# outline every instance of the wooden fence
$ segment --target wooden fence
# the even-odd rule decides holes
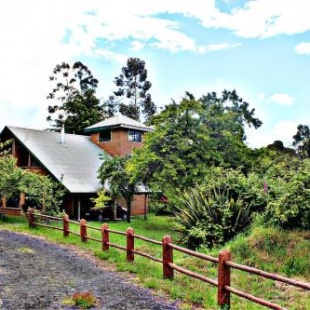
[[[88,225],[84,219],[79,222],[69,220],[68,214],[61,218],[37,214],[30,210],[28,214],[29,223],[29,227],[33,227],[40,226],[63,231],[63,236],[67,237],[71,234],[80,237],[82,242],[87,242],[87,240],[91,240],[102,243],[102,251],[108,251],[110,247],[116,248],[126,252],[126,259],[130,262],[134,261],[135,255],[139,255],[161,264],[163,269],[163,278],[168,279],[173,279],[175,270],[188,276],[208,283],[217,287],[217,295],[218,305],[223,309],[230,309],[230,297],[231,293],[258,304],[274,309],[285,309],[285,308],[247,293],[231,287],[231,270],[236,269],[262,277],[285,283],[295,287],[310,290],[310,283],[306,283],[302,282],[258,269],[235,263],[231,259],[231,253],[227,250],[223,250],[219,252],[218,257],[213,257],[178,246],[172,243],[172,238],[168,235],[163,237],[161,242],[154,240],[135,234],[133,228],[128,228],[125,233],[108,228],[108,224],[103,224],[100,228]],[[209,278],[178,266],[173,263],[173,251],[178,251],[189,255],[218,265],[218,275],[217,280]],[[162,259],[155,257],[143,252],[135,250],[135,239],[158,245],[162,247]],[[126,237],[126,246],[122,246],[110,242],[110,234],[117,234]],[[88,230],[101,231],[101,239],[94,238],[88,235]],[[45,221],[63,221],[62,228],[46,224]],[[80,226],[80,234],[69,229],[70,223]]]

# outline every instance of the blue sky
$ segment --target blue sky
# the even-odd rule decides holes
[[[100,83],[98,94],[104,101],[115,90],[114,77],[119,75],[128,57],[139,57],[145,61],[149,79],[152,83],[151,94],[157,106],[163,106],[173,99],[179,101],[187,90],[197,97],[212,91],[220,93],[225,89],[234,90],[256,110],[256,114],[264,123],[260,129],[247,131],[249,147],[263,147],[275,140],[282,140],[286,146],[290,145],[298,124],[310,124],[310,0],[217,0],[98,0],[94,1],[54,0],[12,0],[0,2],[0,38],[1,42],[0,57],[1,64],[0,85],[0,129],[7,125],[42,129],[47,127],[46,119],[48,102],[45,98],[52,87],[48,80],[55,65],[64,61],[72,63],[78,59],[88,66]]]

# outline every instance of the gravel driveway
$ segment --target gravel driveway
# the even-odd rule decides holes
[[[0,310],[45,309],[74,309],[63,304],[64,299],[74,293],[89,290],[97,297],[98,305],[91,309],[137,309],[141,310],[152,309],[178,309],[176,305],[169,304],[163,299],[152,295],[149,290],[140,288],[115,272],[102,268],[98,261],[93,258],[77,254],[71,249],[48,242],[44,239],[16,233],[0,229]]]

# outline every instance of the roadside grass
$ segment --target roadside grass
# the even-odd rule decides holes
[[[27,221],[22,218],[8,218],[5,222],[0,221],[0,228],[8,229],[13,231],[30,233],[58,243],[77,246],[85,251],[92,252],[95,256],[112,264],[118,272],[131,273],[133,281],[147,288],[154,290],[157,295],[168,296],[172,299],[180,301],[179,307],[183,310],[192,309],[218,309],[216,291],[211,285],[175,272],[174,280],[164,280],[162,274],[162,266],[158,263],[137,255],[134,262],[126,262],[126,252],[112,248],[104,253],[101,249],[101,243],[90,240],[82,244],[79,237],[74,235],[64,238],[61,231],[53,230],[42,227],[29,230]],[[245,265],[295,278],[305,282],[310,282],[310,232],[293,231],[289,232],[273,228],[268,228],[255,224],[248,234],[241,235],[224,246],[232,251],[232,260]],[[286,308],[296,310],[303,310],[310,309],[310,292],[233,269],[231,286],[272,302]],[[130,225],[126,222],[109,222],[109,228],[123,232],[130,226],[135,230],[135,234],[140,235],[159,241],[167,234],[171,235],[174,241],[180,237],[171,228],[173,219],[166,217],[158,217],[150,215],[145,222],[142,217],[134,218]],[[212,279],[217,279],[217,266],[174,250],[174,263],[182,267],[199,273]],[[161,246],[135,239],[135,249],[158,258],[162,257]],[[231,309],[266,309],[265,307],[258,305],[234,295],[231,295]],[[117,234],[110,234],[110,242],[120,245],[125,246],[125,237]],[[220,248],[211,250],[200,248],[200,252],[217,257]],[[88,229],[88,235],[101,240],[101,232]],[[79,233],[79,225],[70,224],[70,230]],[[86,224],[99,228],[101,224],[97,222],[90,222]],[[62,223],[54,225],[62,227]]]

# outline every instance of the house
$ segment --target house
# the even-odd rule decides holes
[[[69,193],[64,198],[63,207],[70,217],[79,219],[85,216],[89,211],[92,206],[91,197],[95,197],[101,186],[97,177],[98,170],[105,158],[116,156],[125,156],[131,153],[134,148],[142,147],[145,133],[152,131],[152,129],[137,121],[122,115],[118,115],[88,127],[85,130],[86,136],[48,131],[6,126],[0,134],[1,141],[12,140],[12,154],[17,160],[17,165],[22,168],[38,173],[51,176],[51,178],[63,184]],[[135,195],[132,207],[132,215],[141,215],[145,213],[147,208],[147,191],[140,187],[140,191]],[[3,209],[6,214],[19,214],[22,212],[21,207],[25,198],[21,195],[19,202],[15,205],[11,205],[2,198]],[[125,205],[121,198],[119,203]]]

